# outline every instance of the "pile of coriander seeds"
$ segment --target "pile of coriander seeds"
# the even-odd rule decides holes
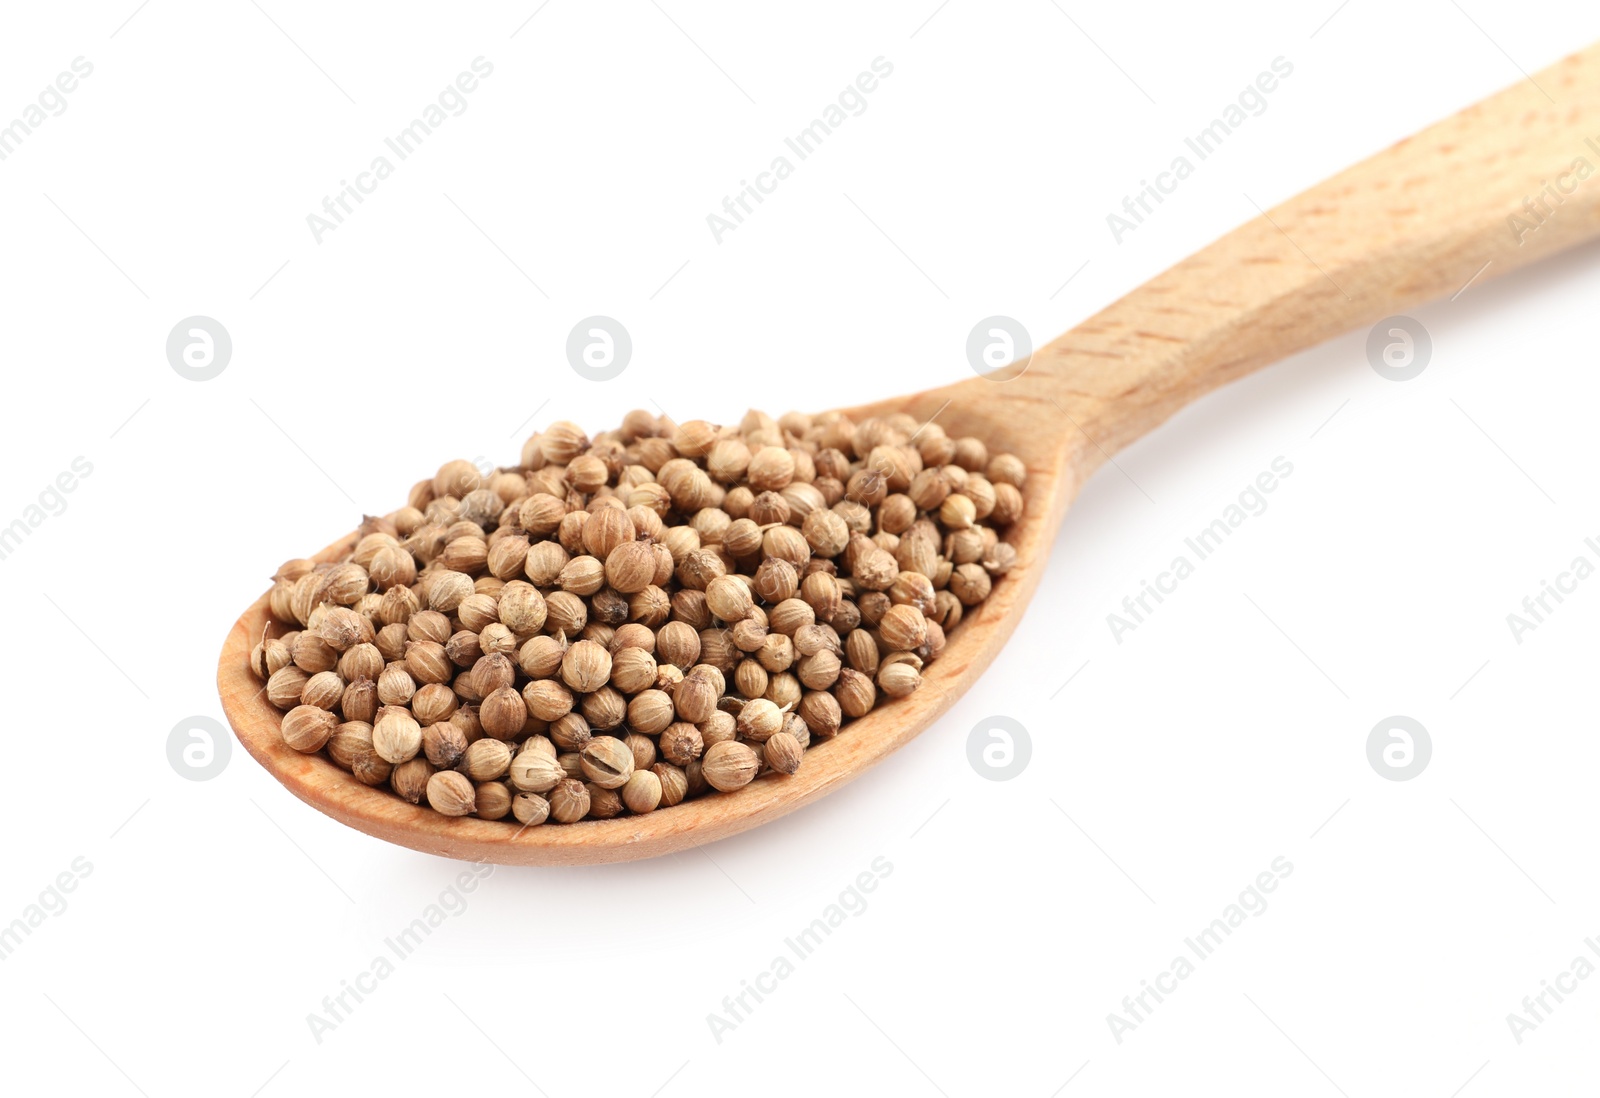
[[[965,611],[983,601],[1017,557],[1001,534],[1022,514],[1025,467],[1017,458],[902,415],[853,422],[843,415],[749,414],[734,428],[632,412],[617,429],[593,437],[563,421],[527,440],[517,467],[488,471],[458,459],[414,486],[404,508],[363,522],[350,555],[338,563],[291,560],[273,577],[268,628],[249,658],[291,749],[324,755],[359,781],[443,814],[536,825],[646,813],[705,794],[738,790],[764,774],[794,775],[809,748],[848,731],[850,721],[914,692]]]

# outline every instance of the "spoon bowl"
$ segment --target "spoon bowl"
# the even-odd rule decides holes
[[[1429,300],[1446,296],[1600,235],[1600,179],[1584,184],[1573,169],[1577,159],[1600,154],[1600,45],[1596,45],[1400,143],[1248,222],[1036,352],[1025,370],[1005,382],[976,377],[942,388],[846,410],[853,419],[900,412],[1013,453],[1027,465],[1023,515],[1007,532],[1018,562],[950,633],[945,651],[924,670],[921,689],[852,721],[834,738],[809,749],[797,775],[765,775],[736,792],[705,796],[648,814],[521,828],[504,821],[452,818],[361,783],[320,755],[299,754],[281,741],[279,714],[248,667],[249,653],[269,624],[266,594],[239,616],[221,652],[217,683],[227,717],[246,750],[296,796],[345,824],[397,844],[446,857],[503,864],[554,865],[614,862],[661,855],[723,839],[802,807],[847,783],[921,733],[973,684],[1011,635],[1036,588],[1056,530],[1082,483],[1110,456],[1204,393],[1272,361]],[[316,556],[318,562],[341,559],[356,543],[353,532]],[[1553,178],[1561,201],[1547,197]],[[1391,338],[1379,327],[1380,348]]]
[[[699,797],[649,814],[522,828],[508,822],[446,817],[423,805],[412,805],[385,789],[365,786],[320,754],[303,754],[285,745],[279,732],[282,714],[267,701],[263,685],[248,668],[249,653],[268,625],[268,598],[264,594],[233,624],[219,660],[218,685],[227,719],[250,754],[300,799],[347,825],[409,848],[453,858],[502,864],[561,865],[623,861],[666,854],[720,839],[777,818],[838,788],[915,737],[949,708],[994,658],[1012,632],[1034,590],[1069,494],[1059,490],[1061,436],[1038,434],[1031,449],[1020,441],[1010,449],[1028,465],[1023,517],[1008,530],[1006,539],[1019,551],[1017,564],[951,632],[944,652],[925,669],[921,689],[849,722],[840,734],[807,750],[800,770],[793,777],[768,773],[737,792]],[[924,421],[948,399],[949,407],[938,419],[953,434],[995,439],[999,425],[987,421],[971,387],[991,384],[975,378],[961,385],[849,410],[853,418],[906,412]],[[352,550],[358,536],[354,531],[314,556],[318,562],[339,560]]]

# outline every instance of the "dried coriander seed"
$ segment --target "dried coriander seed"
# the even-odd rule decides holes
[[[644,769],[633,772],[621,788],[621,797],[629,811],[640,814],[654,811],[662,802],[662,784],[659,776],[650,770]]]
[[[783,672],[769,677],[768,689],[763,696],[783,710],[788,710],[800,702],[803,692],[801,685],[795,675],[789,672]]]
[[[385,666],[384,657],[374,643],[362,642],[352,647],[341,656],[337,665],[338,674],[348,683],[362,679],[376,679]]]
[[[355,754],[350,769],[356,780],[367,786],[381,786],[389,782],[394,768],[387,761],[383,760],[372,751],[368,750]]]
[[[622,739],[633,755],[633,766],[635,770],[644,770],[649,768],[655,763],[657,752],[656,742],[648,737],[635,732],[629,733]]]
[[[417,683],[445,683],[450,681],[454,672],[452,663],[442,644],[432,641],[413,641],[408,644],[403,666]]]
[[[511,762],[508,771],[508,777],[513,787],[519,790],[537,793],[546,793],[567,776],[566,772],[558,762],[554,754],[546,754],[543,750],[522,750]]]
[[[341,700],[345,686],[344,680],[334,671],[324,671],[312,676],[302,689],[301,699],[302,703],[326,710],[333,710]]]
[[[502,819],[510,813],[513,797],[512,792],[505,783],[498,781],[487,781],[476,784],[473,814],[482,819],[495,820]]]
[[[687,785],[686,798],[698,797],[704,794],[711,788],[703,774],[703,766],[700,760],[696,760],[684,766],[683,771]]]
[[[757,698],[746,703],[738,714],[736,725],[738,735],[747,740],[758,743],[763,743],[782,730],[783,713],[775,703],[764,698]]]
[[[280,729],[284,742],[293,749],[305,753],[313,753],[321,750],[332,736],[339,723],[338,719],[327,709],[308,704],[301,704],[292,709],[284,716]]]
[[[606,788],[590,781],[585,786],[590,798],[589,818],[600,820],[615,818],[623,813],[625,806],[620,794],[620,790]]]
[[[913,650],[925,643],[927,638],[926,620],[921,610],[912,605],[892,605],[880,619],[878,628],[883,641],[891,650],[902,651]]]
[[[706,720],[696,727],[701,737],[703,745],[708,747],[714,744],[735,739],[737,734],[736,719],[732,714],[720,710],[711,714]]]
[[[769,738],[764,745],[763,752],[765,761],[773,770],[785,775],[792,775],[798,771],[802,760],[803,748],[794,736],[786,732],[778,732]]]
[[[590,740],[581,753],[580,764],[585,775],[591,782],[607,790],[619,788],[627,782],[633,771],[634,753],[623,741],[607,736],[601,736]]]
[[[588,814],[590,807],[590,794],[583,782],[567,777],[553,787],[548,797],[551,818],[560,823],[575,823]]]
[[[525,826],[536,826],[545,822],[550,817],[550,805],[547,799],[535,792],[519,792],[512,798],[511,811],[517,822]]]
[[[670,807],[682,802],[688,794],[688,783],[685,773],[682,769],[669,763],[658,763],[650,769],[660,781],[661,788],[660,807]]]
[[[796,676],[804,687],[815,690],[825,690],[831,688],[837,680],[842,664],[838,656],[830,649],[824,649],[800,660],[796,669]]]
[[[679,766],[683,766],[700,757],[704,749],[704,743],[701,732],[692,724],[685,722],[677,722],[669,725],[661,734],[659,741],[659,749],[662,756],[667,762]]]
[[[538,721],[555,721],[570,712],[574,704],[573,693],[562,683],[550,677],[533,681],[523,687],[521,695],[529,714]]]
[[[456,725],[447,721],[430,725],[422,730],[422,751],[428,762],[440,769],[454,769],[460,764],[469,746],[465,733]]]
[[[801,717],[795,712],[787,712],[784,717],[782,733],[794,737],[802,749],[809,748],[812,739],[809,728]]]
[[[567,777],[582,781],[584,776],[581,766],[581,755],[575,751],[564,751],[557,755],[557,762],[562,768]]]
[[[837,700],[839,709],[846,716],[852,718],[863,716],[872,709],[875,702],[876,691],[871,678],[849,667],[841,670],[833,695]]]
[[[903,698],[916,691],[921,686],[921,676],[918,670],[909,663],[899,662],[884,666],[879,672],[876,680],[879,688],[888,696],[896,698]]]
[[[479,653],[475,657],[464,651],[463,658],[453,660],[458,667],[465,667],[473,689],[481,695],[487,695],[503,687],[512,686],[516,680],[516,665],[509,656],[502,652],[482,652],[481,647],[475,645]],[[458,634],[458,636],[471,636],[471,634]]]
[[[623,693],[636,695],[652,687],[655,681],[658,665],[655,656],[641,646],[625,647],[614,653],[610,680],[610,684]],[[651,640],[653,645],[656,638],[652,633]]]
[[[531,679],[548,679],[554,676],[561,665],[567,646],[563,638],[548,636],[536,636],[531,638],[519,649],[517,659],[520,670]]]
[[[578,752],[587,746],[593,735],[591,727],[581,713],[569,713],[549,723],[548,734],[554,745],[563,752]]]
[[[672,690],[672,698],[678,719],[693,724],[698,724],[706,720],[716,709],[717,700],[722,691],[713,681],[703,674],[691,673]]]
[[[410,706],[416,719],[425,726],[430,726],[443,721],[448,721],[457,709],[458,699],[454,691],[442,684],[427,684],[410,696]]]
[[[973,563],[964,563],[955,568],[949,580],[949,589],[960,601],[964,606],[973,606],[987,598],[991,589],[991,581],[989,575],[980,565]]]
[[[699,634],[693,624],[682,620],[666,622],[657,633],[656,652],[658,663],[670,664],[680,668],[690,668],[699,661],[701,646]]]
[[[347,685],[336,708],[346,720],[372,723],[379,705],[375,683],[369,679],[361,679]]]
[[[476,805],[476,791],[472,783],[463,775],[454,771],[438,771],[427,780],[426,795],[429,805],[436,811],[448,816],[464,816],[471,813]]]
[[[754,607],[751,589],[748,581],[738,576],[722,575],[712,580],[705,589],[707,606],[716,617],[730,624],[741,621],[750,615]]]
[[[507,775],[512,759],[512,751],[503,741],[486,738],[474,742],[468,746],[461,764],[463,772],[475,782],[493,781]]]
[[[604,565],[604,578],[615,590],[624,594],[634,594],[642,591],[654,582],[657,569],[657,560],[652,548],[648,543],[637,541],[628,541],[618,545],[607,554]]]
[[[464,573],[445,569],[434,573],[428,588],[428,600],[429,609],[445,613],[456,610],[474,591],[472,578]]]
[[[601,645],[589,640],[581,640],[569,648],[563,657],[561,665],[561,675],[564,682],[576,692],[589,693],[602,687],[609,677],[612,663],[611,656]]]
[[[515,739],[526,726],[529,710],[524,698],[513,686],[507,685],[498,688],[482,700],[478,713],[478,718],[485,735],[501,741]]]
[[[338,725],[325,745],[328,756],[335,764],[346,770],[353,770],[357,759],[361,754],[372,752],[371,726],[367,722],[347,721]]]
[[[280,669],[269,678],[264,689],[269,702],[280,709],[288,709],[300,704],[304,687],[310,676],[298,667],[291,664]]]
[[[309,675],[332,669],[337,663],[338,651],[310,629],[299,634],[295,639],[290,649],[294,665]]]
[[[421,727],[407,711],[397,708],[387,708],[378,715],[373,731],[374,750],[384,760],[393,764],[403,763],[415,758],[421,749],[422,739]]]
[[[437,770],[426,759],[416,758],[394,766],[390,779],[392,789],[403,799],[413,804],[419,804],[425,795],[428,783]]]
[[[750,747],[736,741],[724,741],[713,745],[706,752],[700,764],[702,774],[707,783],[719,791],[728,792],[741,788],[753,780],[759,769],[760,762],[754,751]]]

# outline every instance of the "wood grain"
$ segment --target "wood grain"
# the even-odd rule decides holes
[[[1256,368],[1349,330],[1508,272],[1600,234],[1600,44],[1408,139],[1241,226],[1035,353],[1027,372],[1004,384],[978,378],[850,411],[859,416],[904,411],[922,420],[934,415],[951,436],[973,434],[1020,456],[1029,466],[1024,518],[1008,533],[1020,563],[956,629],[915,695],[883,705],[808,752],[797,776],[766,775],[737,793],[708,796],[647,815],[522,829],[506,822],[448,818],[359,783],[321,756],[301,755],[281,743],[276,712],[246,663],[268,620],[265,594],[237,620],[221,652],[217,680],[225,712],[245,749],[297,796],[341,822],[385,840],[442,856],[507,864],[580,864],[650,857],[716,841],[807,805],[863,773],[920,733],[973,684],[1008,639],[1035,589],[1060,520],[1086,477],[1113,454],[1201,395]],[[1545,193],[1548,182],[1562,201],[1528,209],[1524,200]],[[353,533],[320,554],[325,561],[349,552]],[[1580,181],[1572,171],[1580,158],[1595,174]],[[1513,215],[1534,226],[1519,233]]]

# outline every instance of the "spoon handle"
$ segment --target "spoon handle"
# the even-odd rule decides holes
[[[1080,477],[1198,396],[1275,360],[1430,300],[1446,297],[1600,234],[1600,49],[1599,42],[1335,176],[1248,222],[1144,285],[1037,352],[1030,370],[1017,380],[1018,394],[1051,399],[1096,443],[1071,447]]]

